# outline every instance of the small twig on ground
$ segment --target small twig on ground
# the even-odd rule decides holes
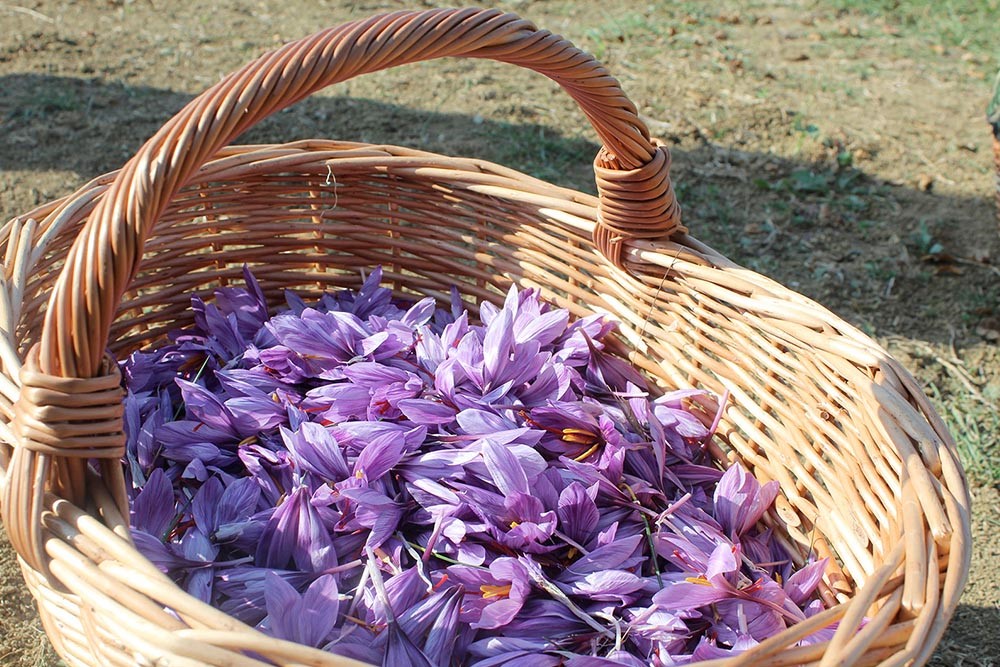
[[[953,256],[951,259],[958,263],[978,266],[987,269],[1000,277],[1000,267],[992,265],[982,261],[978,261],[973,259],[960,256]]]
[[[939,355],[927,344],[917,341],[893,337],[894,342],[901,347],[910,349],[927,358],[936,362],[965,388],[974,399],[985,404],[989,403],[983,396],[974,379],[966,370],[959,365]],[[953,346],[951,353],[955,354]]]
[[[0,9],[9,11],[15,13],[20,13],[42,21],[55,24],[56,20],[35,10],[26,7],[13,5],[0,4]]]

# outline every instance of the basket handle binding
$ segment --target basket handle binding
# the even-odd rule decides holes
[[[206,161],[257,122],[333,83],[394,66],[444,57],[488,58],[532,69],[556,81],[577,102],[603,143],[593,165],[601,203],[593,240],[602,254],[619,267],[623,241],[638,238],[656,238],[684,231],[669,177],[670,155],[665,147],[654,145],[632,102],[602,65],[564,39],[512,14],[478,8],[395,12],[345,24],[290,43],[244,66],[194,99],[163,126],[121,170],[75,240],[49,300],[40,341],[27,356],[21,383],[31,391],[23,391],[15,408],[15,427],[19,441],[0,503],[14,548],[34,567],[45,566],[38,525],[43,497],[42,482],[48,480],[59,495],[79,504],[86,500],[85,462],[88,457],[104,458],[104,482],[114,491],[121,510],[128,516],[118,461],[122,453],[121,401],[106,383],[88,379],[109,377],[112,369],[104,355],[111,325],[122,297],[139,267],[146,237],[170,201]]]

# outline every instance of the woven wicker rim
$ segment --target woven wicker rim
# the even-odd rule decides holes
[[[11,220],[0,233],[7,244],[0,303],[0,391],[3,518],[56,649],[74,666],[163,661],[185,665],[263,665],[247,649],[279,664],[351,665],[350,660],[269,638],[188,596],[135,550],[129,541],[121,455],[121,399],[112,358],[161,339],[163,332],[188,321],[187,294],[237,279],[240,264],[250,262],[272,300],[286,287],[315,292],[355,282],[357,269],[382,263],[397,292],[442,296],[453,282],[470,298],[496,298],[512,280],[577,313],[604,309],[622,321],[620,352],[665,386],[697,386],[732,395],[719,430],[727,448],[711,450],[720,463],[740,459],[761,480],[778,479],[783,493],[765,520],[801,560],[812,550],[834,557],[820,590],[830,609],[734,658],[710,664],[923,664],[929,657],[959,599],[970,561],[968,492],[952,439],[912,377],[871,340],[813,302],[734,264],[684,233],[667,173],[670,154],[652,143],[633,106],[602,67],[567,42],[512,15],[478,9],[395,13],[341,26],[285,46],[219,82],[169,121],[121,171],[97,179],[76,193]],[[535,69],[560,83],[579,103],[605,145],[595,162],[600,199],[557,187],[490,163],[393,147],[318,141],[226,148],[231,139],[262,118],[333,82],[398,64],[451,55],[487,57]],[[800,638],[837,620],[841,625],[830,642],[795,647]],[[86,468],[87,459],[98,459],[98,475]]]

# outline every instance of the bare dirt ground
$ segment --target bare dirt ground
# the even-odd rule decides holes
[[[674,155],[674,176],[691,232],[738,261],[816,299],[878,339],[917,376],[951,426],[969,471],[974,498],[974,556],[968,589],[932,664],[982,666],[1000,663],[1000,444],[1000,351],[1000,237],[991,199],[994,185],[984,108],[1000,51],[997,0],[945,0],[935,3],[775,0],[736,3],[523,1],[499,3],[572,40],[605,61]],[[69,192],[92,177],[120,166],[173,112],[223,74],[285,41],[352,18],[423,3],[324,1],[22,1],[0,5],[0,221]],[[566,186],[592,191],[593,132],[567,97],[539,76],[490,63],[448,61],[416,65],[350,82],[278,115],[243,139],[248,143],[318,137],[403,144],[447,154],[483,157]],[[59,664],[41,632],[10,549],[0,532],[0,664],[22,667]]]

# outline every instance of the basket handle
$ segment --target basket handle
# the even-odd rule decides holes
[[[104,356],[111,325],[123,295],[138,269],[147,236],[173,197],[209,159],[255,123],[330,84],[397,65],[450,56],[489,58],[530,68],[556,81],[576,100],[604,144],[594,162],[600,201],[594,237],[598,249],[619,267],[623,241],[636,238],[657,238],[682,229],[669,178],[669,154],[665,148],[654,146],[634,107],[605,68],[567,41],[512,14],[481,8],[398,12],[345,24],[288,44],[233,73],[196,98],[170,120],[122,168],[76,238],[50,296],[39,343],[29,350],[21,373],[22,391],[14,407],[13,427],[18,441],[5,480],[0,479],[0,508],[13,546],[31,568],[47,569],[41,524],[47,485],[60,497],[82,505],[89,496],[87,460],[100,459],[102,481],[113,495],[119,513],[129,516],[120,459],[123,453],[122,408],[116,363]]]
[[[324,87],[363,74],[398,65],[449,56],[488,58],[536,70],[560,84],[578,103],[604,144],[594,163],[601,204],[596,240],[601,251],[615,261],[624,239],[661,237],[679,230],[679,212],[669,180],[669,152],[653,145],[636,109],[604,67],[563,38],[541,29],[513,14],[479,8],[397,12],[348,23],[291,43],[246,65],[197,97],[161,128],[122,169],[74,243],[49,302],[41,338],[40,371],[66,377],[91,378],[99,369],[116,309],[139,264],[148,232],[173,197],[201,165],[255,123]]]

